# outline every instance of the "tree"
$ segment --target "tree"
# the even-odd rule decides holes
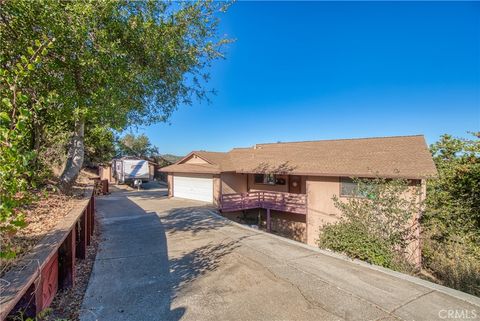
[[[85,163],[91,166],[95,166],[101,163],[109,162],[115,155],[115,137],[114,133],[110,129],[103,126],[95,125],[97,126],[87,126],[88,129],[85,134]]]
[[[424,229],[425,238],[423,255],[426,269],[427,268],[444,284],[476,295],[480,295],[480,139],[480,133],[473,133],[473,139],[463,139],[455,138],[449,135],[443,135],[438,142],[432,144],[430,148],[438,171],[438,177],[428,181],[426,207],[425,214],[422,218],[422,225]]]
[[[51,105],[45,113],[38,114],[39,121],[35,122],[35,132],[42,132],[43,128],[53,127],[57,130],[70,130],[71,135],[66,166],[61,178],[62,185],[67,188],[73,183],[83,163],[84,157],[86,127],[99,125],[116,130],[120,130],[132,125],[165,121],[181,103],[191,103],[193,98],[204,99],[209,92],[204,88],[209,75],[205,72],[212,60],[222,57],[221,47],[226,41],[216,35],[219,12],[226,8],[220,2],[176,2],[111,0],[101,1],[69,1],[47,0],[33,2],[26,0],[4,1],[0,9],[1,43],[2,67],[9,70],[15,65],[20,55],[35,39],[47,39],[56,41],[42,62],[42,73],[30,81],[29,88],[33,99],[54,91],[58,96],[57,103]],[[33,141],[41,139],[33,136]]]
[[[142,134],[138,136],[132,134],[128,134],[119,139],[118,144],[118,151],[121,156],[135,156],[141,158],[150,158],[153,156],[158,154],[158,149],[150,143],[149,139],[146,135]]]
[[[442,241],[460,232],[464,234],[471,234],[480,240],[480,139],[480,133],[473,133],[475,139],[460,139],[444,134],[441,139],[430,147],[438,172],[438,177],[429,181],[427,193],[427,209],[424,219],[424,225],[430,225],[429,229],[436,229],[436,237]]]

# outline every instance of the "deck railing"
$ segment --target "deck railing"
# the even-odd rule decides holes
[[[265,191],[252,191],[252,192],[229,194],[222,194],[220,208],[223,212],[227,212],[258,208],[262,208],[288,212],[302,214],[306,214],[307,208],[307,198],[306,194],[297,194],[281,192]]]

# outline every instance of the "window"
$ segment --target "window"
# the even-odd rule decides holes
[[[285,179],[280,177],[278,177],[274,174],[255,174],[254,177],[254,183],[256,184],[260,184],[279,185],[285,185]]]
[[[349,197],[356,197],[367,198],[372,199],[376,197],[375,189],[373,185],[369,184],[369,179],[366,178],[360,179],[357,181],[347,177],[340,177],[340,196]]]
[[[356,196],[358,187],[358,183],[353,181],[351,178],[348,178],[342,177],[340,181],[340,196]]]
[[[350,178],[345,177],[341,177],[340,182],[340,196],[345,197],[353,197],[370,198],[374,197],[372,188],[368,186],[368,181],[365,179],[360,179],[362,186],[360,191],[359,183]]]

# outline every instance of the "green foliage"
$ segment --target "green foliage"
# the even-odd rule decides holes
[[[86,137],[87,160],[96,161],[103,157],[99,154],[112,146],[104,140],[106,130],[123,130],[130,126],[143,125],[166,120],[180,104],[189,104],[195,99],[207,99],[209,91],[206,86],[209,77],[207,68],[213,60],[223,57],[221,47],[228,41],[217,36],[218,17],[226,7],[224,3],[211,1],[203,2],[123,1],[110,0],[102,1],[17,0],[2,2],[0,25],[0,54],[3,58],[2,66],[10,70],[16,63],[18,57],[37,39],[55,39],[55,46],[51,48],[42,60],[42,72],[33,75],[26,86],[33,96],[42,97],[54,92],[58,95],[57,100],[35,116],[31,147],[38,152],[44,145],[46,155],[53,155],[54,145],[48,139],[69,134],[73,137],[70,145],[76,152],[69,151],[68,155],[77,155],[76,161],[67,161],[66,169],[75,167],[73,172],[80,170],[84,146],[73,141],[78,138],[71,134],[84,123],[86,135],[104,127],[101,143]],[[64,146],[56,149],[59,156],[66,154]],[[28,70],[36,67],[34,63],[30,63],[21,68]],[[76,175],[68,175],[71,180]]]
[[[425,266],[429,269],[445,284],[476,295],[480,295],[480,139],[480,133],[473,133],[474,139],[460,139],[445,135],[436,143],[431,146],[431,151],[438,170],[438,177],[428,181],[426,208],[422,221],[425,237],[423,256]]]
[[[208,76],[205,69],[213,59],[222,57],[219,47],[227,41],[216,36],[218,16],[224,4],[211,2],[188,2],[176,3],[156,1],[61,1],[49,0],[37,1],[20,0],[4,2],[1,13],[7,23],[2,28],[2,53],[9,62],[28,46],[30,39],[40,39],[47,34],[57,41],[43,62],[43,73],[38,77],[43,81],[35,84],[35,91],[56,88],[62,102],[51,109],[51,113],[57,112],[71,126],[73,121],[83,115],[92,125],[102,125],[120,130],[129,125],[145,124],[166,120],[180,103],[190,103],[194,97],[205,98],[206,92],[204,86]]]
[[[31,137],[31,125],[33,117],[41,110],[43,105],[48,103],[48,99],[41,97],[34,100],[26,94],[27,90],[23,87],[46,53],[46,48],[52,43],[47,40],[43,43],[37,41],[36,48],[28,47],[29,56],[21,55],[18,63],[12,65],[8,68],[0,68],[0,95],[1,99],[0,112],[0,239],[1,243],[0,252],[0,258],[12,258],[15,254],[9,246],[9,239],[17,229],[25,226],[24,217],[21,207],[30,201],[28,190],[35,182],[37,175],[32,166],[36,156],[35,152],[31,150],[29,144]]]
[[[328,225],[323,228],[319,242],[320,247],[330,249],[334,251],[343,253],[350,257],[362,260],[374,264],[390,268],[393,267],[394,255],[391,250],[381,239],[376,237],[364,229],[364,225],[353,222],[342,221],[336,224]]]
[[[416,230],[417,226],[414,219],[419,214],[421,207],[420,186],[403,179],[385,179],[381,178],[369,179],[357,179],[353,179],[357,184],[357,197],[350,197],[345,200],[334,196],[334,204],[342,212],[342,218],[336,223],[327,225],[320,231],[319,243],[320,247],[342,252],[349,256],[386,267],[402,270],[409,270],[408,255],[408,248],[411,243],[417,241]]]
[[[158,147],[153,146],[147,136],[143,134],[136,136],[132,134],[127,134],[118,140],[118,154],[121,156],[134,156],[142,158],[149,158],[159,154]]]
[[[68,154],[66,169],[73,169],[67,180],[74,180],[80,169],[85,155],[86,162],[97,163],[110,159],[114,152],[114,131],[166,120],[180,104],[207,97],[208,67],[213,60],[222,57],[221,47],[228,41],[217,36],[218,17],[225,8],[221,2],[179,2],[111,0],[100,1],[17,0],[1,2],[0,10],[0,152],[0,233],[3,258],[15,255],[4,245],[15,230],[23,225],[22,207],[29,202],[28,191],[47,178],[53,165],[64,164]],[[79,130],[76,138],[73,133],[85,124],[85,131]],[[70,161],[71,155],[76,155],[76,161]],[[74,142],[85,142],[85,146]]]
[[[93,166],[97,165],[101,163],[109,162],[115,155],[115,136],[111,129],[101,126],[88,126],[85,135],[85,163]]]

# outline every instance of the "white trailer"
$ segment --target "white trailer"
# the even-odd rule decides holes
[[[116,179],[118,184],[133,184],[135,180],[140,180],[143,182],[148,182],[151,177],[149,169],[149,165],[148,161],[139,159],[117,159],[113,161],[113,167],[112,165],[114,171],[113,175]]]

